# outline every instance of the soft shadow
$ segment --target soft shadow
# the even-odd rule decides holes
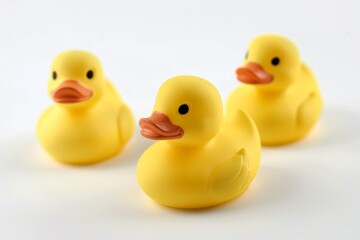
[[[324,111],[320,120],[317,124],[306,137],[300,140],[286,145],[271,147],[262,147],[267,150],[270,149],[282,149],[280,148],[295,149],[320,148],[325,148],[357,142],[360,141],[360,130],[359,126],[360,120],[360,114],[345,109],[337,108],[329,108]]]
[[[343,109],[330,109],[325,111],[321,122],[322,126],[318,135],[314,135],[314,138],[309,138],[309,144],[313,144],[317,147],[332,147],[336,145],[340,145],[357,142],[360,140],[360,130],[359,125],[360,121],[360,117],[359,113],[354,112]]]

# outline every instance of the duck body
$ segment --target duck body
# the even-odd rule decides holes
[[[220,129],[214,137],[206,143],[193,145],[172,144],[172,141],[181,141],[179,140],[173,140],[159,141],[147,149],[142,155],[139,160],[137,168],[137,175],[139,183],[143,190],[150,198],[163,205],[176,208],[201,208],[215,206],[229,201],[238,196],[245,191],[252,181],[256,174],[260,164],[260,139],[254,122],[242,111],[238,111],[229,115],[222,121]],[[141,126],[146,127],[146,123],[142,123]]]
[[[93,104],[81,103],[57,103],[50,107],[41,115],[37,125],[37,135],[40,142],[44,149],[53,157],[57,160],[64,163],[81,165],[86,164],[90,164],[102,161],[116,155],[124,146],[131,136],[134,128],[134,122],[132,114],[129,108],[122,100],[114,88],[108,80],[104,79],[101,96]],[[60,84],[60,89],[67,89]]]
[[[229,96],[227,102],[227,113],[235,110],[242,109],[250,115],[258,127],[261,139],[263,145],[281,145],[295,141],[307,135],[318,120],[322,110],[322,100],[319,87],[314,75],[306,64],[300,62],[298,67],[282,70],[280,65],[276,67],[262,64],[263,59],[258,59],[253,55],[254,60],[248,61],[260,62],[262,70],[274,75],[274,83],[268,83],[262,84],[256,83],[243,85],[235,89]],[[276,76],[276,71],[290,71],[288,78],[280,73]],[[286,58],[286,53],[275,53],[275,56],[281,55],[284,62]],[[271,42],[279,38],[271,36],[268,40]],[[247,74],[240,71],[239,79],[242,80],[243,75]],[[289,49],[290,53],[293,50]]]

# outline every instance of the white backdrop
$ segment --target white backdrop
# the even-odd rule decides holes
[[[30,1],[0,0],[0,131],[0,239],[132,239],[300,239],[359,239],[360,189],[359,127],[360,119],[359,69],[360,41],[360,2],[355,0],[331,1],[255,1],[237,1],[193,0],[171,1],[162,0],[94,1]],[[321,120],[309,137],[297,143],[277,148],[264,148],[261,168],[254,182],[244,195],[228,204],[216,208],[198,211],[182,211],[161,207],[144,195],[137,184],[135,173],[137,159],[152,142],[141,137],[138,130],[124,152],[112,160],[90,167],[72,167],[57,163],[44,153],[35,139],[34,128],[40,113],[51,103],[46,94],[46,84],[51,60],[61,51],[71,49],[83,49],[93,52],[101,59],[106,73],[132,108],[137,119],[150,114],[160,83],[173,76],[183,74],[197,75],[207,79],[216,85],[224,98],[238,85],[234,72],[243,59],[249,41],[257,35],[270,32],[279,33],[291,38],[299,46],[303,60],[309,64],[318,77],[325,101],[325,109]]]

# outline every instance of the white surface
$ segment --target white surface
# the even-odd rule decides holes
[[[0,128],[0,239],[251,239],[359,239],[360,189],[359,126],[360,120],[359,67],[360,41],[359,19],[360,1],[252,1],[159,1],[23,1],[1,0],[0,15]],[[165,208],[154,203],[143,194],[136,181],[135,170],[138,157],[152,143],[140,137],[138,130],[125,151],[116,158],[98,165],[86,167],[64,166],[50,159],[40,148],[34,136],[34,127],[39,114],[51,103],[46,94],[45,88],[51,60],[61,50],[81,48],[94,52],[101,60],[107,74],[133,109],[137,119],[150,114],[157,90],[161,83],[171,76],[185,74],[200,75],[216,84],[224,99],[237,84],[233,71],[241,63],[248,43],[254,36],[266,32],[274,32],[286,35],[297,43],[304,59],[317,74],[325,100],[325,111],[320,122],[308,138],[288,146],[264,149],[262,165],[257,177],[247,192],[235,201],[220,207],[199,211],[182,211]]]

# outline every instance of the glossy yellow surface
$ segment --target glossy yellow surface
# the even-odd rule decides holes
[[[239,87],[233,91],[228,98],[227,103],[227,112],[237,111],[241,109],[248,113],[253,119],[258,127],[261,139],[263,145],[278,145],[288,143],[304,137],[319,119],[323,105],[319,88],[315,77],[307,65],[302,62],[297,48],[290,40],[278,35],[263,35],[254,39],[249,46],[247,57],[242,65],[246,67],[248,63],[257,64],[267,73],[273,77],[272,82],[261,84],[246,84]],[[281,61],[276,65],[271,63],[276,56]]]
[[[185,134],[178,139],[160,140],[148,148],[140,157],[137,168],[137,176],[140,186],[147,195],[155,201],[163,205],[176,208],[200,208],[218,205],[233,199],[245,191],[252,181],[259,168],[261,153],[261,147],[259,135],[256,127],[252,120],[241,110],[235,111],[223,118],[222,103],[221,98],[216,88],[206,80],[192,76],[177,76],[166,81],[159,90],[153,112],[158,112],[167,116],[173,125],[179,126]],[[179,107],[183,104],[187,104],[189,108],[188,114],[179,114]]]
[[[70,80],[85,89],[92,92],[90,99],[76,103],[60,103],[56,102],[45,111],[41,115],[37,125],[37,136],[42,146],[52,157],[61,162],[72,164],[90,164],[105,160],[115,155],[122,149],[133,133],[134,125],[133,115],[128,107],[122,100],[115,89],[105,77],[99,60],[93,54],[83,51],[67,51],[58,55],[53,62],[51,67],[51,71],[48,83],[48,92],[51,98],[55,90],[65,82]],[[86,75],[91,70],[93,75]],[[54,72],[56,72],[56,79],[54,79]]]

